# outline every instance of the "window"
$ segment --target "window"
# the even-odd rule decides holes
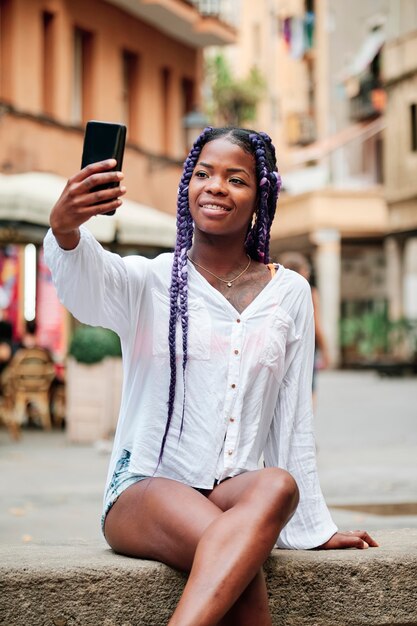
[[[127,126],[129,138],[134,141],[138,141],[139,125],[139,59],[137,55],[128,51],[124,50],[122,54],[122,120]]]
[[[170,152],[170,104],[171,88],[172,74],[170,68],[164,67],[161,72],[162,94],[162,149],[165,155]]]
[[[194,81],[187,78],[183,78],[181,83],[182,97],[182,116],[194,110],[196,105],[195,100],[194,85]]]
[[[42,107],[45,114],[52,116],[54,112],[54,34],[54,14],[47,12],[42,12],[42,35],[43,33],[42,43]]]
[[[11,26],[12,18],[12,4],[11,0],[0,0],[0,98],[10,101],[12,89],[12,77],[10,64],[12,52],[12,30]]]
[[[72,122],[76,124],[80,124],[87,121],[91,117],[92,101],[92,92],[91,85],[92,81],[93,59],[93,34],[76,27],[74,33],[73,81],[72,102]]]
[[[413,152],[417,152],[417,104],[413,103],[410,107],[410,111],[411,133],[411,149]]]

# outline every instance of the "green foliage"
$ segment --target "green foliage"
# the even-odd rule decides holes
[[[407,354],[412,360],[417,350],[417,331],[416,324],[409,320],[403,319],[395,321],[390,321],[386,309],[343,318],[340,323],[340,341],[342,348],[353,348],[358,355],[367,359],[374,359],[384,355]]]
[[[209,116],[215,119],[217,125],[240,126],[255,119],[257,105],[265,90],[265,81],[258,69],[254,66],[245,78],[239,79],[235,78],[227,61],[223,55],[219,53],[206,61],[206,74],[211,92],[212,100],[208,107]]]
[[[342,347],[355,346],[358,353],[362,356],[367,356],[384,353],[388,352],[388,340],[390,328],[390,323],[385,313],[365,313],[360,316],[343,319],[341,322],[341,343]]]
[[[106,357],[121,357],[121,349],[119,337],[113,331],[99,327],[83,326],[78,327],[75,331],[72,338],[69,349],[69,355],[73,356],[79,363],[92,364],[100,362]]]

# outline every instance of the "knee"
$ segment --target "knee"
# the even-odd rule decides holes
[[[270,482],[270,490],[272,497],[276,497],[281,500],[285,500],[288,504],[292,504],[294,508],[297,506],[299,498],[299,492],[297,483],[291,474],[285,470],[277,468],[266,468],[265,470],[268,474],[268,478]]]
[[[295,510],[298,504],[299,498],[299,492],[297,484],[295,480],[291,474],[285,470],[277,468],[266,468],[261,470],[259,490],[258,494],[267,505],[268,513],[275,517],[277,514],[281,517],[283,514],[287,521]]]

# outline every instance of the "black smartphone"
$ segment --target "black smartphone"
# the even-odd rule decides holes
[[[112,158],[116,159],[117,163],[112,171],[121,171],[122,167],[126,138],[126,126],[122,124],[91,120],[87,122],[84,139],[81,168],[93,163]],[[95,187],[90,191],[95,191],[117,187],[119,183],[115,182]],[[113,215],[115,210],[105,213],[105,215]],[[99,202],[96,204],[101,204],[104,202]]]

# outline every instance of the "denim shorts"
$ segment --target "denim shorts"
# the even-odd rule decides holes
[[[120,495],[130,486],[149,477],[144,475],[129,472],[128,469],[131,453],[127,450],[123,450],[122,454],[116,464],[115,469],[105,495],[104,502],[104,508],[101,520],[101,527],[104,535],[104,524],[106,516]]]
[[[115,469],[105,495],[103,513],[101,519],[101,528],[104,535],[104,525],[106,516],[118,498],[123,492],[127,488],[135,483],[145,479],[152,478],[149,476],[129,472],[127,468],[131,457],[131,452],[125,449],[124,449],[116,464]],[[211,489],[203,488],[191,487],[206,497],[211,491]],[[216,479],[214,482],[213,488],[219,483]],[[229,480],[227,478],[223,480]]]

